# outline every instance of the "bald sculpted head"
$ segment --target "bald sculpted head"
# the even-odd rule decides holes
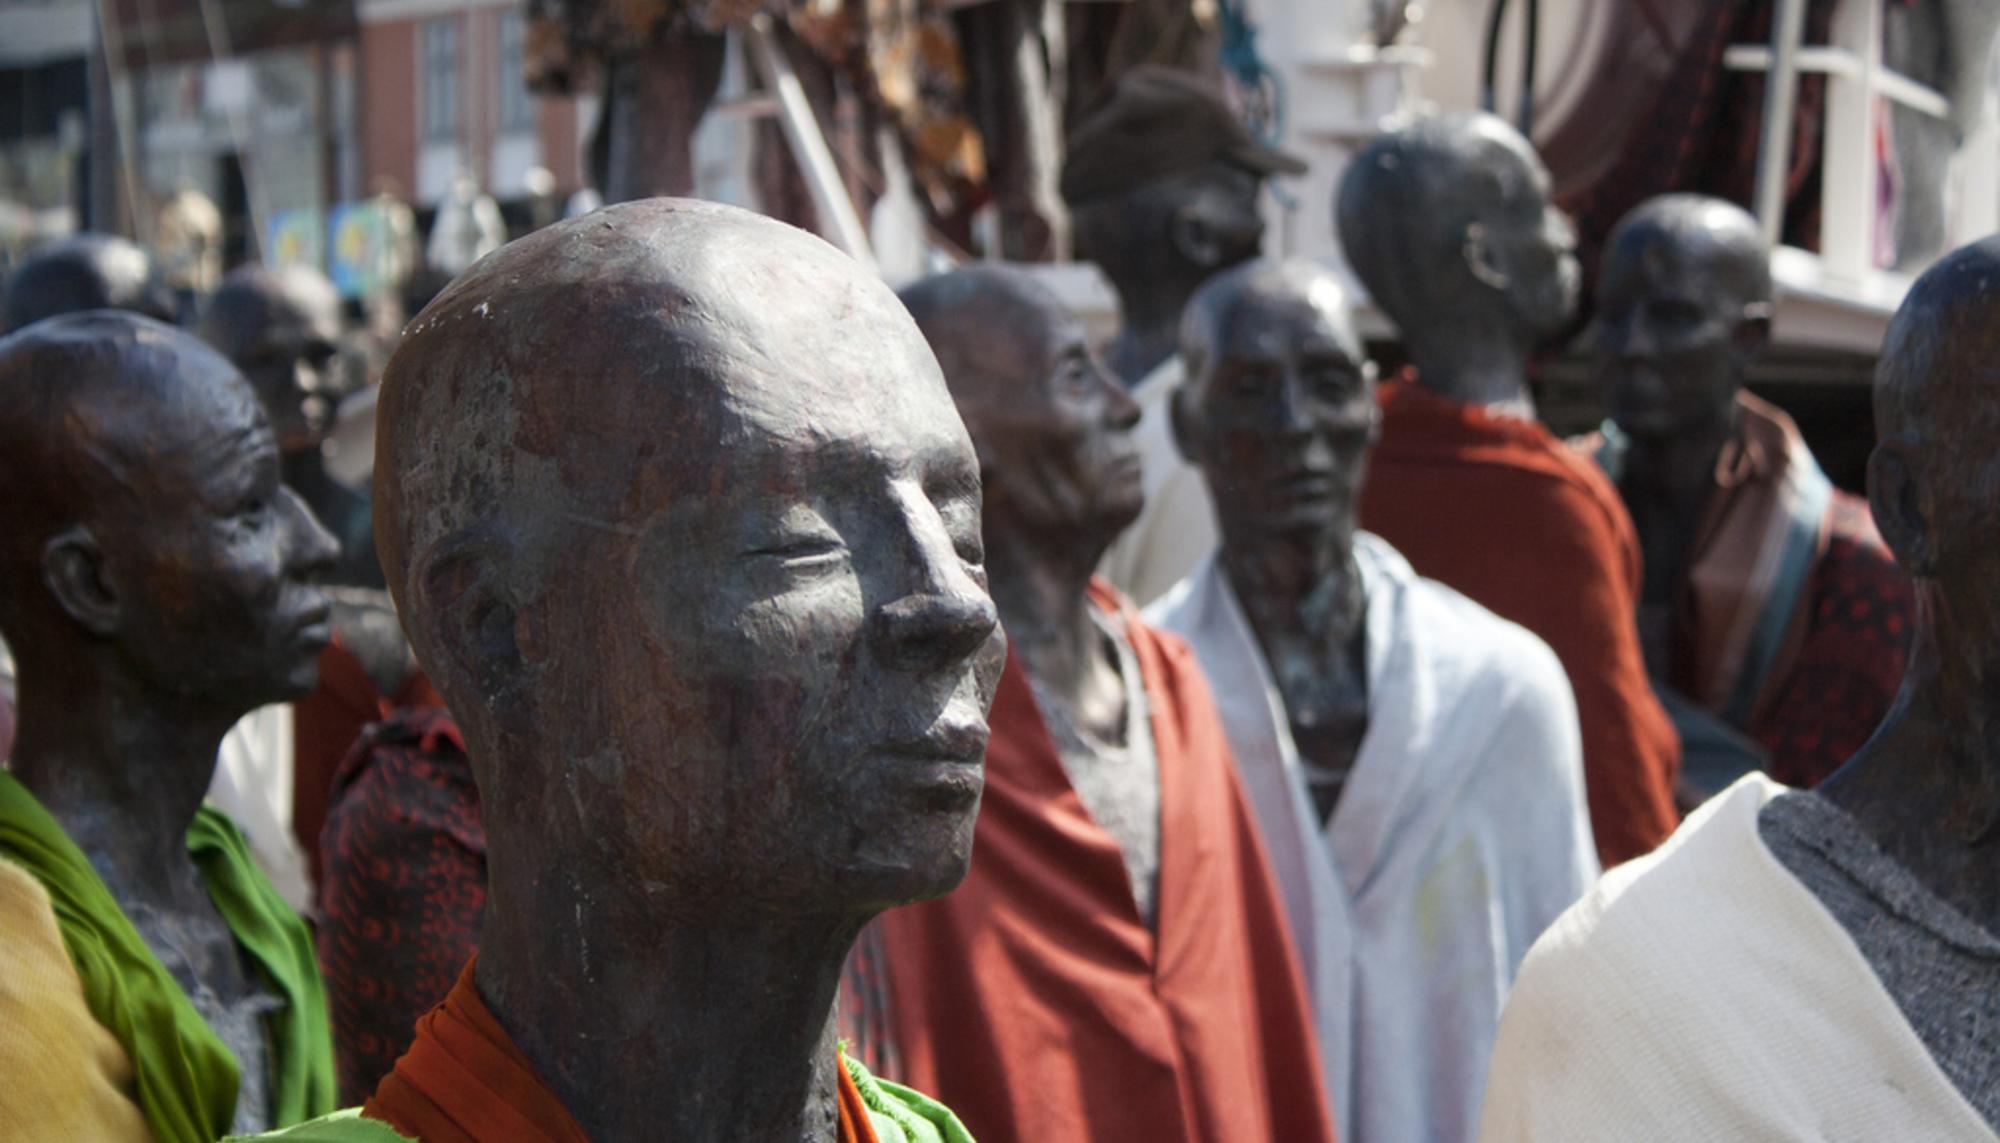
[[[333,541],[279,480],[275,442],[250,387],[230,364],[190,335],[133,313],[99,310],[51,318],[0,340],[0,488],[9,489],[9,525],[0,532],[0,630],[21,660],[24,679],[61,672],[70,685],[109,685],[105,672],[121,674],[117,685],[167,697],[183,717],[219,719],[222,727],[257,705],[301,696],[315,683],[317,655],[328,639],[326,599],[311,585],[335,554]]]
[[[341,393],[336,359],[340,328],[339,297],[331,280],[314,268],[298,265],[274,268],[250,264],[229,273],[210,301],[201,321],[201,335],[242,370],[265,405],[281,447],[288,454],[317,450],[330,432]]]
[[[2000,398],[2000,376],[1993,364],[2000,352],[2000,238],[1991,238],[1947,254],[1916,281],[1891,322],[1877,364],[1874,399],[1878,445],[1869,464],[1869,493],[1876,522],[1905,569],[1947,604],[1959,635],[1985,641],[1989,651],[2000,647]]]
[[[1379,137],[1356,155],[1343,177],[1335,201],[1336,223],[1345,255],[1367,290],[1407,340],[1455,336],[1473,327],[1497,330],[1529,346],[1561,329],[1574,313],[1579,283],[1572,228],[1550,201],[1550,177],[1529,142],[1503,120],[1481,113],[1425,118]]]
[[[116,235],[85,233],[51,243],[25,258],[7,278],[0,310],[0,332],[19,329],[47,317],[95,309],[125,310],[163,321],[173,320],[176,301],[157,273],[151,257],[139,246]]]
[[[594,893],[603,879],[654,884],[662,908],[872,908],[942,892],[963,874],[981,782],[985,719],[1003,653],[982,569],[977,461],[929,348],[895,296],[864,268],[807,233],[731,207],[660,198],[618,205],[540,231],[484,258],[420,313],[388,366],[378,409],[376,529],[384,569],[420,656],[466,730],[492,838],[496,878],[520,869],[506,837],[532,832],[541,857],[561,853],[570,889]]]
[[[1190,302],[1182,320],[1181,355],[1187,376],[1173,398],[1173,426],[1180,451],[1204,473],[1225,546],[1266,549],[1275,542],[1310,548],[1342,543],[1352,534],[1367,451],[1379,433],[1374,369],[1351,325],[1347,293],[1327,269],[1303,261],[1257,261],[1234,268],[1208,282]]]
[[[1022,271],[1001,267],[971,267],[923,280],[901,294],[936,355],[980,457],[987,533],[997,544],[1027,528],[1080,549],[1108,544],[1136,518],[1142,504],[1139,459],[1134,436],[1140,410],[1093,351],[1082,323],[1049,289]]]
[[[1628,434],[1661,437],[1733,421],[1734,402],[1749,365],[1768,340],[1772,293],[1768,251],[1754,218],[1731,202],[1704,196],[1675,193],[1646,201],[1621,220],[1607,242],[1593,330],[1597,374],[1611,418]]]

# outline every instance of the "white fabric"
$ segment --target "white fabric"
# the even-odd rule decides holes
[[[1356,556],[1367,593],[1369,727],[1329,828],[1320,829],[1278,690],[1224,572],[1214,559],[1147,611],[1147,619],[1188,639],[1209,679],[1284,898],[1313,998],[1329,1096],[1346,1143],[1470,1140],[1474,1130],[1488,1054],[1514,971],[1541,930],[1584,892],[1598,872],[1584,798],[1580,740],[1573,698],[1560,664],[1542,641],[1440,584],[1419,577],[1385,541],[1364,533],[1356,537]]]
[[[1764,845],[1756,823],[1762,807],[1785,788],[1754,772],[1705,804],[1658,852],[1613,870],[1539,941],[1522,969],[1495,1051],[1480,1131],[1484,1143],[1578,1139],[1699,1143],[1746,1140],[1827,1143],[1992,1140],[1997,1137],[1934,1062],[1843,927]]]
[[[1097,570],[1140,606],[1154,601],[1191,573],[1219,541],[1208,493],[1200,472],[1181,457],[1171,431],[1170,396],[1184,377],[1180,360],[1176,356],[1165,361],[1131,390],[1143,413],[1135,433],[1141,464],[1145,503],[1140,516],[1108,550]]]
[[[275,704],[254,710],[232,727],[221,744],[216,769],[205,801],[229,816],[244,834],[256,862],[286,902],[303,916],[315,916],[308,862],[293,830],[295,753],[293,708],[288,704]]]

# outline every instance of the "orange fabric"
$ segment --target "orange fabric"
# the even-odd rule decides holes
[[[468,962],[447,998],[418,1022],[415,1041],[363,1107],[362,1114],[423,1143],[590,1143],[582,1128],[485,1005],[475,982],[476,956]],[[879,1143],[860,1090],[846,1066],[838,1063],[839,1143]]]
[[[1276,890],[1205,679],[1184,643],[1145,627],[1107,584],[1093,584],[1093,601],[1122,617],[1144,675],[1160,770],[1160,856],[1157,934],[1140,920],[1118,843],[1091,818],[1066,776],[1019,660],[1010,656],[993,706],[984,795],[970,872],[961,887],[940,900],[890,911],[881,917],[902,1080],[951,1107],[980,1143],[1130,1140],[1151,1143],[1332,1140],[1335,1131],[1324,1099],[1308,1001]]]
[[[1420,574],[1441,581],[1542,638],[1555,651],[1570,678],[1580,715],[1589,808],[1600,856],[1606,867],[1644,854],[1666,839],[1678,822],[1673,797],[1681,757],[1678,737],[1648,680],[1635,626],[1642,565],[1636,533],[1615,489],[1595,464],[1566,447],[1539,424],[1493,415],[1428,392],[1407,376],[1380,387],[1384,427],[1361,495],[1361,524],[1399,549]]]
[[[837,1068],[838,1076],[839,1139],[844,1143],[879,1143],[871,1116],[850,1070],[843,1064]]]
[[[383,696],[352,653],[336,637],[319,656],[319,683],[314,691],[294,705],[295,770],[293,820],[294,833],[307,856],[314,884],[319,884],[324,869],[319,846],[329,807],[331,785],[340,764],[368,724],[387,718],[395,710],[410,707],[443,707],[443,700],[421,669],[414,670],[392,695]]]
[[[590,1143],[582,1129],[482,1001],[474,979],[476,956],[466,966],[447,998],[418,1021],[415,1041],[365,1104],[362,1115],[385,1122],[405,1135],[429,1143]]]

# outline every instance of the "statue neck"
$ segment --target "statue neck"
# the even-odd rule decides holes
[[[315,489],[331,479],[325,468],[325,457],[321,448],[311,448],[284,454],[281,459],[280,472],[282,482],[295,490]]]
[[[1232,541],[1225,530],[1219,560],[1249,624],[1267,653],[1273,646],[1303,634],[1319,646],[1346,646],[1363,633],[1367,601],[1354,551],[1354,523],[1350,518],[1332,535],[1310,543]]]
[[[2000,933],[2000,753],[1993,745],[2000,732],[2000,692],[1990,682],[2000,676],[2000,658],[1991,638],[1997,616],[1966,614],[1946,601],[1935,579],[1916,578],[1919,620],[1902,689],[1878,732],[1847,765],[1817,789],[1855,818],[1878,845],[1922,880],[1934,893],[1990,932]]]
[[[986,524],[989,586],[1011,648],[1038,682],[1056,694],[1074,698],[1082,694],[1092,670],[1109,668],[1091,611],[1087,585],[1109,541],[1090,542],[1070,533],[1052,533],[1043,529],[1009,527],[1003,516],[989,516]]]
[[[1723,451],[1738,432],[1740,416],[1733,400],[1724,412],[1704,424],[1661,436],[1626,435],[1629,444],[1620,481],[1621,492],[1631,509],[1644,541],[1649,530],[1641,521],[1672,520],[1679,531],[1691,533],[1714,492],[1716,467]]]
[[[1178,274],[1158,273],[1114,283],[1121,307],[1121,328],[1105,351],[1106,364],[1130,389],[1178,352],[1180,322],[1186,305],[1201,284],[1202,278],[1183,280]]]
[[[616,892],[576,894],[570,878],[548,878],[540,858],[524,880],[493,866],[476,977],[486,1004],[591,1139],[604,1143],[634,1143],[659,1139],[729,1139],[760,1143],[830,1143],[838,1137],[838,1083],[834,1002],[845,957],[866,917],[774,915],[744,908],[729,915],[682,915],[631,885]]]
[[[1461,403],[1482,407],[1496,413],[1532,420],[1537,415],[1527,375],[1527,359],[1530,349],[1509,320],[1497,314],[1470,313],[1452,314],[1448,320],[1432,320],[1420,328],[1413,323],[1405,329],[1404,344],[1417,371],[1417,379],[1426,389]]]
[[[135,900],[170,908],[199,904],[199,882],[186,849],[186,834],[212,780],[221,739],[244,711],[198,711],[99,660],[112,656],[73,646],[44,656],[25,649],[18,670],[18,731],[9,769],[58,821],[121,901]]]

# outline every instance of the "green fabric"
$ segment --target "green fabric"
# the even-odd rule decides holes
[[[879,1143],[973,1143],[972,1137],[952,1112],[931,1098],[895,1083],[876,1079],[856,1059],[841,1056],[868,1109]],[[360,1117],[360,1109],[350,1109],[297,1127],[249,1137],[231,1137],[223,1143],[413,1143],[385,1123]]]
[[[415,1143],[382,1121],[361,1118],[360,1108],[342,1111],[298,1126],[252,1136],[234,1136],[225,1138],[222,1143]]]
[[[211,1143],[233,1125],[240,1078],[238,1063],[148,947],[82,853],[31,793],[11,775],[0,771],[0,854],[33,874],[48,891],[65,947],[81,978],[88,1008],[126,1050],[135,1070],[138,1104],[159,1143]],[[270,1016],[273,1123],[283,1127],[325,1114],[337,1105],[329,1014],[309,932],[255,866],[240,832],[225,815],[203,806],[188,832],[188,847],[217,911],[286,1007]]]
[[[875,1078],[857,1061],[843,1054],[843,1059],[868,1109],[880,1143],[973,1143],[971,1135],[951,1110],[929,1097],[899,1084]]]

